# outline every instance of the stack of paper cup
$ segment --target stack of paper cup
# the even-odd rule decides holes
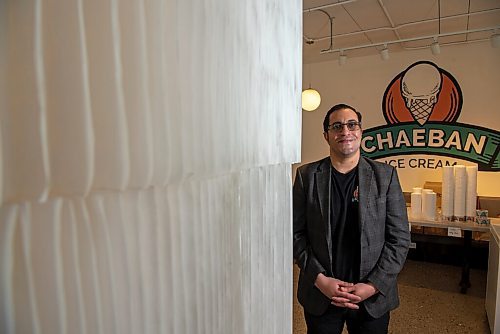
[[[455,188],[454,195],[454,220],[465,220],[466,212],[466,207],[467,185],[467,178],[466,167],[462,165],[455,165],[454,168]]]
[[[412,192],[411,195],[411,211],[410,211],[412,219],[421,219],[422,213],[422,194],[419,192]]]
[[[428,220],[435,220],[436,218],[436,193],[429,189],[422,189],[422,215],[423,219]]]
[[[465,215],[467,220],[475,220],[476,213],[477,191],[477,173],[478,169],[477,166],[467,166],[466,169],[467,180],[466,201],[466,210]]]
[[[444,166],[442,169],[442,187],[441,210],[442,218],[445,220],[452,220],[454,213],[454,170],[453,166]]]

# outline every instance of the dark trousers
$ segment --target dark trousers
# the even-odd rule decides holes
[[[307,329],[307,334],[341,334],[345,323],[346,323],[349,334],[384,334],[388,333],[388,328],[390,316],[389,312],[378,318],[371,317],[361,305],[360,310],[353,310],[336,307],[332,305],[328,309],[323,315],[319,316],[312,315],[304,311],[305,318],[308,330]]]

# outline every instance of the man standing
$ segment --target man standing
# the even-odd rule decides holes
[[[330,147],[330,157],[300,167],[297,171],[293,189],[293,220],[294,258],[300,269],[297,296],[303,308],[309,334],[341,333],[345,322],[350,333],[388,333],[389,313],[399,305],[397,277],[405,261],[410,241],[410,235],[405,203],[396,170],[392,166],[371,160],[360,156],[361,130],[361,114],[352,107],[340,103],[329,110],[323,123],[324,137]]]

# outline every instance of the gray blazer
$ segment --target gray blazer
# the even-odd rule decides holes
[[[397,284],[397,275],[401,270],[405,261],[410,241],[410,235],[405,202],[395,168],[389,165],[361,157],[358,165],[359,199],[360,261],[360,282],[372,282],[380,292],[363,302],[368,313],[376,318],[397,307],[399,303]],[[332,302],[314,286],[315,279],[320,272],[332,278],[332,248],[329,200],[331,159],[327,157],[319,161],[298,167],[293,188],[293,243],[294,259],[300,270],[297,295],[299,301],[307,312],[316,315],[322,315]]]

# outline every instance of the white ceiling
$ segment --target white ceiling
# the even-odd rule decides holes
[[[484,42],[495,32],[500,33],[500,0],[303,0],[303,63],[311,63],[338,59],[341,49],[348,58],[376,54],[386,45],[390,52],[395,52],[430,47],[436,37],[443,51],[449,44]],[[330,31],[330,16],[333,22],[332,35]]]

